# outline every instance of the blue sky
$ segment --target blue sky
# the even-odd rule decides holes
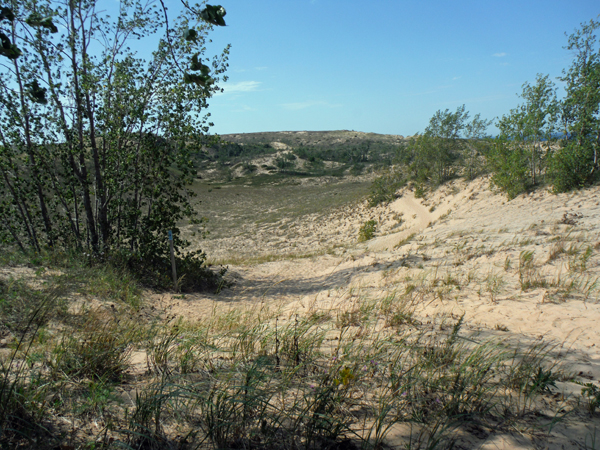
[[[348,129],[367,132],[408,135],[423,131],[435,111],[456,108],[464,103],[473,116],[477,112],[489,119],[502,116],[519,103],[517,95],[525,81],[533,83],[537,73],[548,74],[554,79],[570,64],[573,55],[563,48],[567,43],[566,31],[569,35],[582,23],[598,17],[600,4],[597,0],[519,0],[438,1],[426,0],[370,0],[220,0],[227,11],[226,20],[228,26],[215,29],[208,50],[214,54],[231,42],[229,81],[223,85],[225,92],[211,99],[209,110],[215,125],[211,131],[218,134],[266,131]],[[169,9],[177,9],[173,0]]]

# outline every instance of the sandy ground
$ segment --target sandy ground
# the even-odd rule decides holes
[[[338,309],[382,296],[405,292],[409,285],[416,286],[414,304],[420,321],[435,327],[464,315],[466,328],[482,338],[502,339],[513,345],[538,342],[550,345],[557,363],[566,364],[581,382],[600,380],[600,307],[598,301],[600,282],[600,187],[556,196],[543,190],[507,201],[505,197],[490,190],[489,180],[484,178],[468,183],[457,181],[427,195],[427,199],[417,199],[408,188],[393,204],[368,209],[365,204],[349,206],[333,212],[326,218],[305,217],[297,220],[293,249],[270,261],[268,249],[257,250],[253,264],[230,265],[228,277],[233,284],[218,295],[154,296],[155,301],[175,314],[190,320],[236,308],[279,308],[282,317],[317,309]],[[592,425],[558,425],[539,448],[582,448],[579,438],[592,432]],[[532,448],[531,439],[520,439],[517,433],[513,436],[498,436],[477,448]],[[373,219],[379,223],[376,238],[358,244],[358,230],[365,221]],[[574,383],[558,382],[559,389],[566,397],[578,394],[582,388]],[[235,249],[225,247],[228,240],[223,240],[220,252],[235,258]],[[287,239],[282,236],[261,236],[262,240]],[[297,257],[309,250],[314,254],[310,257]],[[207,247],[217,248],[221,243],[212,241]],[[531,251],[531,264],[522,259]],[[314,235],[327,235],[328,239],[318,239]],[[529,281],[532,287],[522,288]]]

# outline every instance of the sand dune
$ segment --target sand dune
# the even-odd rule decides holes
[[[412,289],[414,293],[411,300],[420,322],[436,330],[464,315],[467,330],[479,339],[494,338],[513,346],[529,343],[547,343],[557,364],[566,364],[581,382],[600,380],[600,307],[598,303],[600,284],[600,188],[596,187],[578,192],[558,195],[540,191],[510,201],[489,189],[489,180],[484,178],[468,183],[456,181],[418,200],[408,188],[392,204],[369,209],[366,204],[349,206],[319,219],[319,226],[315,228],[315,217],[303,217],[295,223],[294,249],[312,250],[313,256],[300,258],[292,252],[278,254],[274,262],[265,256],[272,247],[255,248],[256,256],[265,255],[264,263],[255,259],[252,264],[231,265],[229,273],[233,286],[218,295],[187,296],[182,300],[163,295],[155,298],[162,306],[189,319],[237,308],[279,308],[282,318],[318,310],[343,311],[372,299],[392,295],[400,296]],[[377,220],[379,232],[375,238],[365,243],[357,243],[358,229],[367,220]],[[549,442],[552,448],[559,448],[573,438],[567,427],[557,427]],[[483,448],[531,448],[507,437],[488,442]],[[575,396],[582,388],[571,382],[558,382],[559,391],[566,397]],[[265,234],[259,237],[264,241],[275,240],[277,236]],[[326,239],[314,238],[316,229]]]

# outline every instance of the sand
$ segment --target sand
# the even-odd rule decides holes
[[[542,190],[510,200],[491,189],[488,177],[469,182],[456,181],[426,195],[426,199],[417,199],[407,187],[395,202],[370,209],[365,203],[336,210],[327,218],[304,217],[297,220],[294,247],[271,258],[267,245],[264,251],[257,247],[252,263],[230,265],[227,277],[233,284],[218,295],[198,294],[175,298],[168,294],[153,295],[154,301],[174,314],[191,320],[237,308],[278,308],[282,317],[318,309],[342,309],[370,299],[405,292],[408,285],[416,285],[415,313],[421,322],[435,329],[464,315],[465,328],[481,338],[501,339],[512,345],[547,343],[557,363],[565,365],[580,381],[598,383],[600,376],[600,307],[598,303],[600,283],[600,187],[558,195]],[[580,448],[583,435],[592,435],[593,421],[584,425],[559,425],[545,437],[542,448]],[[532,439],[520,439],[517,433],[513,436],[496,436],[478,448],[532,448]],[[377,220],[378,228],[375,238],[363,243],[358,243],[358,229],[367,220]],[[558,394],[572,399],[582,390],[579,385],[569,382],[558,382]],[[219,250],[221,257],[237,255],[225,240],[206,243],[207,247]],[[267,241],[287,237],[262,235],[260,239]],[[299,257],[311,252],[313,256]]]

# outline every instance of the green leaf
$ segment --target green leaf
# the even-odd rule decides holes
[[[11,22],[14,21],[15,17],[13,12],[11,8],[4,7],[0,7],[0,21],[5,20],[5,19]]]
[[[194,74],[184,73],[184,82],[188,84],[193,83],[203,87],[207,87],[213,83],[213,79],[207,75]]]
[[[4,33],[0,33],[0,38],[2,46],[0,48],[0,55],[4,56],[12,60],[17,59],[22,53],[20,49],[16,45],[12,44],[10,40]]]
[[[223,18],[226,14],[225,10],[222,6],[218,5],[215,6],[211,5],[206,5],[205,9],[201,11],[200,16],[203,20],[214,25],[221,26],[226,26],[225,22]]]
[[[12,45],[9,38],[4,33],[0,33],[0,38],[2,46],[2,48],[7,49]]]
[[[207,66],[201,63],[198,58],[199,53],[196,53],[192,58],[191,62],[190,69],[194,71],[201,71],[202,75],[207,76],[208,76],[210,72],[210,68]]]
[[[53,24],[51,16],[43,18],[37,13],[33,13],[26,19],[26,23],[31,26],[36,27],[40,26],[49,29],[53,33],[57,33],[58,31],[57,27]]]
[[[39,86],[37,80],[34,80],[33,82],[26,84],[27,89],[27,93],[32,101],[35,103],[43,104],[47,104],[46,93],[47,89]]]
[[[197,42],[197,39],[198,35],[196,30],[194,29],[187,29],[184,33],[184,37],[186,41],[190,41]]]

